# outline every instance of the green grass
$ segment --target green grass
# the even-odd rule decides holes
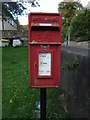
[[[34,118],[34,112],[36,108],[36,101],[40,100],[40,89],[30,89],[29,87],[29,83],[28,66],[28,48],[26,47],[20,47],[16,48],[8,47],[2,49],[2,117],[5,118]],[[66,114],[61,107],[60,102],[60,90],[58,89],[47,89],[47,118],[54,118],[52,119],[59,118],[66,118],[70,115],[68,114]],[[11,104],[10,102],[11,100]]]
[[[55,89],[47,89],[47,118],[50,118],[52,120],[60,120],[60,118],[66,119],[67,118],[71,118],[71,113],[68,113],[64,112],[63,108],[61,104],[61,95],[60,97],[61,93],[61,92],[59,88],[57,89],[53,88]]]

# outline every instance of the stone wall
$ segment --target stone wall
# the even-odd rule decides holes
[[[17,30],[5,30],[3,31],[2,32],[2,37],[5,38],[20,38],[27,37],[28,39],[28,31],[26,30],[22,31],[24,30],[19,31]]]
[[[70,112],[72,113],[72,117],[75,118],[88,118],[88,115],[90,115],[88,112],[89,112],[89,107],[88,103],[90,99],[88,94],[90,90],[88,87],[89,86],[88,81],[88,77],[89,77],[88,75],[90,74],[88,68],[89,70],[89,66],[88,66],[90,58],[88,55],[88,51],[90,50],[86,49],[69,47],[62,47],[61,54],[61,77],[60,88],[62,92],[62,96],[65,98],[67,103],[63,103],[66,105],[63,105],[65,110],[66,109],[67,109],[66,112]]]
[[[84,48],[88,48],[90,43],[90,41],[84,41],[80,42],[70,41],[70,46],[79,47]],[[64,46],[67,46],[67,42],[65,42],[61,44]]]
[[[18,21],[17,23],[17,30],[3,30],[2,33],[2,37],[5,38],[28,38],[28,30],[27,30],[21,25],[19,25]]]
[[[5,38],[28,38],[28,31],[26,30],[5,30],[3,31],[2,32],[2,37]]]

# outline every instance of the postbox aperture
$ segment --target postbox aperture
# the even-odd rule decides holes
[[[30,13],[29,16],[29,85],[30,87],[41,88],[45,88],[58,87],[60,83],[60,66],[61,48],[61,14],[57,13]]]

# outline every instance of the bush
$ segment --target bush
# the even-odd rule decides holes
[[[70,29],[72,39],[75,41],[86,41],[90,40],[90,34],[89,36],[90,27],[89,29],[90,23],[90,10],[86,8],[79,14],[77,15],[79,16],[75,16],[72,21],[71,24],[71,31]]]

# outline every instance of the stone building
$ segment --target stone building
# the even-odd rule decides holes
[[[2,36],[2,5],[0,1],[0,39]]]
[[[0,34],[2,37],[0,38],[7,39],[10,41],[9,44],[12,45],[13,39],[20,39],[23,43],[26,42],[27,42],[28,38],[28,31],[19,24],[18,20],[14,20],[14,19],[10,12],[8,11],[4,8],[4,10],[2,10],[2,4],[4,3],[0,2],[1,13],[0,11],[1,15],[0,13]]]

